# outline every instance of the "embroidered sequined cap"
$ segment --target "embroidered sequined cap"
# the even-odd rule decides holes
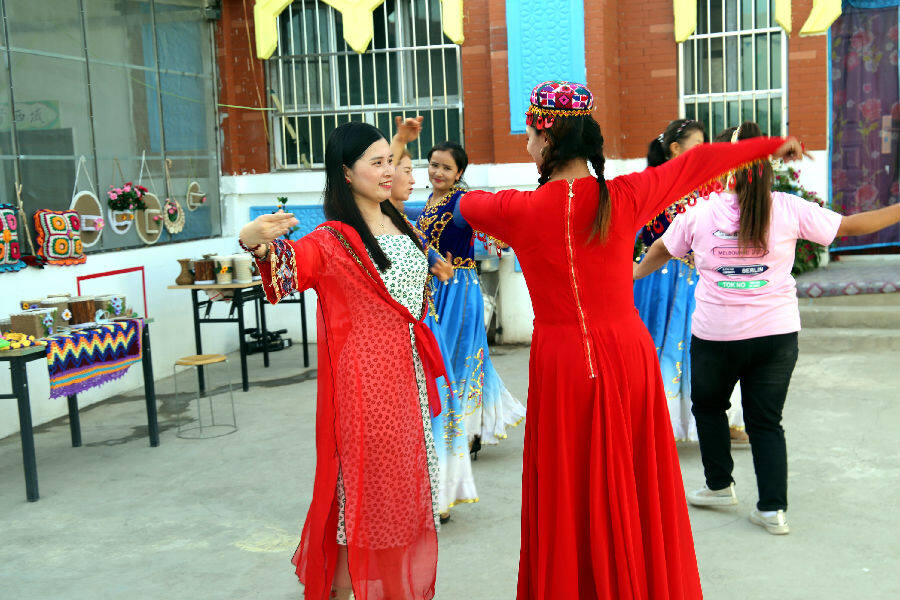
[[[565,81],[546,81],[536,86],[531,93],[531,104],[526,114],[526,124],[538,130],[551,128],[556,118],[574,116],[585,116],[590,114],[593,108],[593,96],[589,89],[583,84]]]

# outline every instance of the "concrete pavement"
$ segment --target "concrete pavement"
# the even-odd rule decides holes
[[[144,403],[139,395],[118,397],[82,411],[84,448],[71,448],[65,418],[41,427],[35,437],[42,500],[26,503],[18,435],[0,441],[0,599],[295,599],[303,597],[289,562],[310,497],[314,468],[315,380],[299,371],[297,350],[273,354],[273,367],[263,371],[260,356],[250,357],[255,384],[249,393],[236,392],[239,432],[214,440],[184,440],[174,437],[175,418],[186,408],[171,397],[171,379],[159,382],[162,444],[151,449],[146,441]],[[749,451],[735,453],[739,507],[717,510],[690,509],[699,564],[706,599],[848,600],[900,598],[900,373],[896,353],[856,342],[851,353],[830,352],[818,344],[804,344],[785,410],[789,449],[791,535],[772,537],[746,520],[757,498]],[[437,599],[514,599],[519,539],[521,455],[524,429],[520,426],[499,446],[484,449],[474,467],[481,502],[453,508],[453,520],[441,531]],[[527,389],[527,347],[499,347],[494,352],[494,363],[513,393],[523,399]],[[703,485],[697,445],[678,447],[687,487]],[[191,377],[185,372],[180,380],[182,389]]]

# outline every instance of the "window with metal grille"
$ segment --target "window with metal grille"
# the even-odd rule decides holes
[[[321,168],[324,163],[325,144],[330,133],[341,124],[352,120],[365,121],[377,127],[389,138],[393,133],[395,116],[424,116],[422,135],[408,148],[414,160],[422,160],[434,143],[449,140],[463,143],[463,99],[461,89],[460,48],[444,37],[440,0],[387,0],[373,12],[374,38],[364,55],[353,51],[343,39],[342,14],[318,0],[296,0],[280,15],[278,27],[278,47],[267,67],[273,136],[272,157],[275,168]]]
[[[786,133],[787,112],[787,38],[774,19],[774,11],[771,0],[698,0],[697,28],[694,35],[678,47],[680,74],[680,109],[685,118],[695,119],[704,123],[711,138],[727,127],[739,125],[742,121],[753,120],[769,135],[782,135]]]

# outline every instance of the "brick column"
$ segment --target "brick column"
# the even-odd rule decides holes
[[[224,104],[254,107],[267,107],[263,62],[256,58],[252,2],[239,0],[223,0],[221,6],[221,18],[216,27],[216,56],[219,73],[219,103]],[[222,132],[222,174],[259,173],[269,171],[269,142],[267,134],[267,117],[265,111],[260,111],[219,107],[218,111]]]

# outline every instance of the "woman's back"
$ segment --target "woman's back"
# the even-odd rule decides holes
[[[840,215],[796,196],[780,192],[773,192],[766,248],[739,246],[737,233],[740,228],[740,210],[737,196],[729,193],[713,194],[708,201],[676,218],[662,238],[671,255],[682,256],[692,249],[700,278],[696,293],[697,308],[693,320],[693,334],[702,339],[713,340],[732,340],[794,332],[801,329],[795,282],[791,275],[797,238],[807,239],[827,246],[833,240],[841,221]]]
[[[629,202],[619,202],[613,194],[611,225],[608,238],[604,241],[592,235],[598,202],[598,181],[591,176],[570,181],[561,180],[548,183],[520,200],[520,209],[515,216],[517,233],[509,242],[514,245],[525,275],[534,308],[536,324],[576,324],[583,317],[590,328],[628,314],[635,314],[631,289],[631,254],[633,246],[633,211]]]

